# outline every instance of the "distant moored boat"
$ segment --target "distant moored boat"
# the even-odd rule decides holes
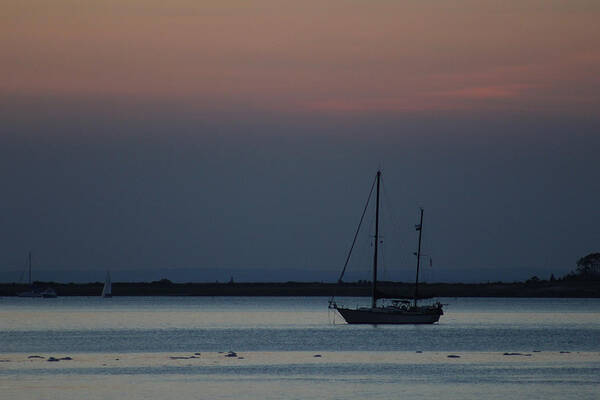
[[[439,321],[440,316],[443,315],[443,305],[439,302],[429,305],[417,305],[421,251],[421,241],[423,222],[423,208],[420,209],[420,221],[416,228],[419,232],[418,250],[415,254],[417,258],[417,267],[414,298],[410,300],[404,300],[398,299],[392,300],[391,305],[377,306],[377,300],[386,297],[377,290],[378,245],[379,239],[379,206],[381,171],[378,171],[362,216],[347,260],[338,282],[341,282],[359,231],[373,191],[373,187],[376,185],[375,229],[374,242],[373,270],[371,307],[358,307],[354,309],[338,306],[332,297],[329,303],[329,308],[337,310],[349,324],[432,324]]]
[[[48,287],[46,289],[42,290],[33,286],[32,281],[32,256],[30,251],[28,254],[28,282],[30,287],[29,291],[17,293],[17,297],[24,297],[47,298],[56,298],[57,296],[56,292],[52,288]]]

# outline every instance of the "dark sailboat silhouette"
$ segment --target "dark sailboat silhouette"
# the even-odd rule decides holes
[[[380,188],[381,171],[377,171],[376,178],[372,187],[349,253],[338,282],[341,282],[357,238],[366,211],[370,201],[374,186],[376,186],[375,227],[371,303],[371,307],[358,307],[354,309],[338,306],[333,297],[329,303],[329,308],[337,310],[349,324],[431,324],[439,321],[440,316],[443,315],[442,303],[437,302],[431,305],[418,305],[418,291],[421,250],[421,243],[423,224],[423,208],[420,209],[420,221],[416,228],[419,233],[418,244],[418,249],[416,253],[417,260],[415,290],[413,300],[392,300],[391,305],[378,306],[377,300],[385,297],[377,291],[377,278],[378,256],[379,230]]]
[[[32,280],[32,272],[31,274],[32,266],[32,257],[31,250],[28,254],[28,282],[30,287],[30,291],[21,292],[16,295],[19,297],[33,297],[37,298],[41,297],[46,298],[56,298],[57,296],[56,292],[52,288],[48,287],[43,290],[41,290],[33,285]]]

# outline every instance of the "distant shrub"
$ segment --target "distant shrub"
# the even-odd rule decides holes
[[[157,281],[152,281],[151,284],[161,286],[169,286],[173,284],[169,279],[163,278]]]

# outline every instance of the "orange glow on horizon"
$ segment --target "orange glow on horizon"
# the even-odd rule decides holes
[[[196,2],[180,0],[168,4],[131,0],[83,6],[70,0],[52,2],[10,0],[0,24],[0,46],[3,60],[0,64],[0,96],[22,95],[43,96],[138,98],[194,105],[207,111],[250,108],[270,112],[408,112],[434,110],[468,111],[520,109],[530,107],[575,112],[600,108],[600,3],[561,0],[550,4],[536,1],[512,1],[501,4],[464,0],[446,6],[426,4],[417,1],[369,3],[337,0],[328,3],[263,0],[257,2],[225,1]]]

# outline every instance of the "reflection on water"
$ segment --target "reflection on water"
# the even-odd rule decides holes
[[[303,329],[324,327],[334,320],[338,324],[343,324],[343,319],[327,309],[327,298],[320,297],[304,298],[285,297],[281,298],[265,297],[116,297],[108,299],[97,297],[66,297],[55,299],[0,297],[0,318],[3,330],[23,331],[28,330],[74,330],[153,329],[274,328]],[[541,327],[600,327],[600,321],[596,318],[600,313],[600,299],[521,299],[475,298],[442,299],[446,305],[446,314],[440,320],[440,326],[458,328],[467,326],[474,327]],[[363,304],[365,299],[343,298],[343,304]]]
[[[439,324],[428,326],[353,326],[345,324],[327,311],[327,298],[280,298],[116,297],[111,299],[91,298],[28,299],[20,298],[0,298],[0,383],[3,399],[99,399],[127,397],[131,400],[180,398],[223,399],[249,398],[346,399],[432,398],[459,399],[502,398],[595,399],[600,380],[600,299],[441,299],[449,305]],[[49,356],[74,358],[57,362],[46,361]],[[239,357],[227,358],[223,352],[235,350]],[[345,304],[355,304],[365,299],[343,299]],[[28,358],[32,354],[45,358]]]
[[[5,352],[42,351],[98,352],[105,351],[123,351],[136,352],[197,350],[218,351],[234,348],[246,351],[332,350],[339,351],[364,350],[387,351],[446,350],[480,351],[553,350],[596,351],[600,349],[600,299],[441,299],[448,304],[447,311],[438,325],[374,326],[349,325],[327,308],[327,298],[259,298],[137,297],[115,299],[89,298],[30,299],[2,297],[0,341]],[[344,299],[347,303],[358,302],[362,299]]]

